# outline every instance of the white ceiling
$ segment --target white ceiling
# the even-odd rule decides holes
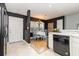
[[[79,3],[51,3],[53,4],[47,3],[6,3],[7,10],[11,12],[18,13],[20,14],[27,15],[27,10],[30,9],[31,11],[31,16],[34,17],[35,17],[43,19],[49,19],[61,16],[65,15],[76,14],[74,13],[79,13]]]

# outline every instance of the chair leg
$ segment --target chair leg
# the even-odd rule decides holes
[[[42,40],[44,39],[42,38],[41,38]]]
[[[37,38],[36,39],[37,41]]]
[[[42,40],[43,40],[42,36],[41,39]]]

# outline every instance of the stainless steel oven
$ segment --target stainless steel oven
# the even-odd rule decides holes
[[[70,37],[69,36],[59,35],[53,35],[53,48],[54,52],[55,52],[63,56],[70,56],[70,52],[69,43],[69,39]]]

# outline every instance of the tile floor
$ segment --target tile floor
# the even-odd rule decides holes
[[[31,44],[29,44],[24,41],[19,41],[21,42],[11,43],[12,44],[8,43],[7,50],[7,55],[5,56],[61,56],[57,54],[52,51],[53,50],[48,49],[44,52],[40,54],[35,51],[36,50],[29,45]]]

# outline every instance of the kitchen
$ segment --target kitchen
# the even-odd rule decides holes
[[[30,37],[36,39],[35,41],[37,41],[37,38],[40,39],[43,41],[44,39],[43,40],[41,38],[46,38],[46,47],[48,50],[52,50],[52,52],[48,54],[50,55],[50,54],[54,55],[53,52],[54,52],[62,56],[79,56],[79,50],[78,52],[79,48],[78,49],[79,41],[79,13],[79,4],[51,4],[51,6],[50,8],[50,4],[42,4],[44,3],[38,4],[30,4],[32,3],[26,4],[28,3],[22,4],[17,3],[13,4],[5,3],[6,7],[6,8],[2,7],[2,4],[0,5],[1,7],[0,6],[1,19],[0,17],[1,25],[1,39],[0,43],[1,47],[0,46],[1,50],[0,49],[1,54],[0,55],[5,56],[7,53],[7,49],[6,47],[12,44],[13,44],[13,42],[18,44],[17,45],[15,44],[14,47],[10,47],[10,50],[8,49],[9,52],[11,49],[12,48],[14,48],[12,52],[12,54],[16,55],[14,50],[15,46],[20,50],[21,48],[22,50],[21,45],[20,45],[17,43],[19,42],[26,43],[28,43],[24,45],[26,46],[29,45],[33,50],[34,48],[30,46],[32,44],[30,44],[31,42]],[[40,29],[42,26],[43,31],[46,31],[46,37],[39,36],[38,38],[38,36],[34,37],[31,37],[30,34],[30,30],[34,31],[33,30],[30,25],[32,25],[32,23],[30,22],[33,18],[36,20],[36,16],[35,19],[34,16],[35,12],[36,13],[36,15],[41,13],[42,17],[43,15],[45,19],[42,20],[42,22],[39,21],[39,17],[38,20],[39,22],[34,22],[33,27],[37,26],[36,30],[37,29],[41,30]],[[24,52],[29,50],[25,55],[29,55],[28,54],[31,55],[35,53],[30,53],[29,52],[34,52],[30,50],[29,48],[23,48],[24,50],[19,51],[19,52],[16,50],[18,56],[19,54],[23,55],[25,54],[21,54],[22,53],[21,51],[25,51]],[[35,43],[36,46],[37,44],[39,45],[39,44],[38,42],[36,45]],[[72,9],[72,11],[70,10],[68,9]],[[36,54],[40,55],[39,53]],[[43,44],[43,43],[41,44],[42,46]],[[19,48],[17,47],[19,45],[19,47]],[[35,52],[37,51],[35,50],[34,50]],[[28,8],[25,7],[27,6]],[[36,31],[35,29],[34,32]],[[23,44],[22,47],[24,46]],[[7,8],[7,10],[5,9]],[[26,15],[27,13],[27,17]],[[41,26],[39,25],[41,24]],[[43,23],[43,27],[42,25]],[[15,7],[12,7],[13,6]],[[39,8],[41,9],[38,9]],[[31,10],[28,10],[29,9]],[[37,11],[37,14],[36,12]],[[10,44],[7,44],[8,43]]]
[[[79,26],[78,26],[78,23],[79,23],[78,19],[79,19],[79,14],[77,13],[75,14],[65,16],[65,18],[64,18],[64,22],[63,21],[59,21],[58,19],[57,23],[58,24],[57,27],[54,30],[52,30],[53,31],[48,33],[48,45],[50,49],[54,50],[54,52],[55,52],[61,55],[63,55],[63,56],[79,56],[79,47],[78,47],[79,46],[79,31],[78,28]],[[64,29],[63,29],[63,25],[64,25]],[[59,24],[61,24],[59,25]],[[61,25],[62,24],[62,25]],[[58,27],[58,28],[57,27]]]

